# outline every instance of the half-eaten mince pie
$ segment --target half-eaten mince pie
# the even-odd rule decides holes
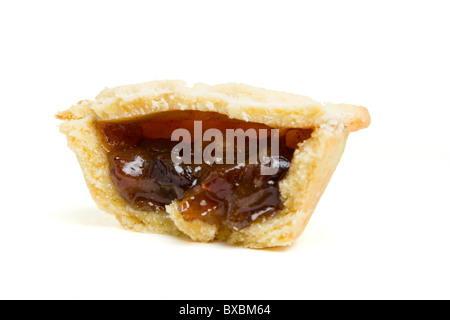
[[[227,84],[212,86],[201,84],[188,87],[182,81],[155,81],[136,85],[124,86],[102,91],[95,100],[84,100],[56,116],[63,121],[61,131],[67,135],[69,147],[76,153],[90,191],[99,208],[114,215],[125,228],[137,231],[170,234],[204,242],[218,240],[246,247],[259,248],[289,245],[302,233],[340,159],[349,133],[367,127],[371,121],[368,112],[364,107],[339,104],[321,104],[303,96],[257,88],[240,84]]]

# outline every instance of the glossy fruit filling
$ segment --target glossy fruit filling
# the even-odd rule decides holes
[[[309,138],[312,133],[312,129],[284,129],[279,131],[277,152],[274,152],[269,138],[267,145],[267,155],[271,162],[279,164],[277,172],[272,174],[262,174],[261,168],[264,164],[249,151],[252,139],[258,142],[266,137],[260,134],[260,129],[266,129],[270,137],[270,128],[264,125],[231,119],[216,113],[192,111],[163,112],[145,119],[122,122],[98,122],[98,131],[108,155],[111,177],[121,196],[134,208],[138,210],[157,211],[164,212],[166,206],[177,200],[179,211],[187,222],[200,219],[213,224],[223,224],[233,230],[238,231],[251,225],[254,221],[271,217],[283,207],[280,197],[279,182],[287,173],[296,145]],[[217,129],[226,137],[227,129],[255,129],[258,135],[245,139],[244,161],[239,162],[237,142],[232,150],[235,161],[231,163],[225,158],[230,149],[225,137],[221,143],[222,152],[214,151],[215,163],[194,161],[197,152],[202,151],[212,142],[193,138],[190,142],[191,148],[184,150],[182,155],[191,159],[190,163],[174,163],[172,155],[179,141],[171,141],[173,131],[180,128],[186,129],[195,138],[194,121],[202,121],[202,135],[209,129]],[[189,149],[191,154],[185,154]]]

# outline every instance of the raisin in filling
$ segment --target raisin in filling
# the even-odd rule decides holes
[[[297,144],[310,137],[312,129],[286,129],[280,131],[278,154],[272,156],[270,143],[268,147],[270,160],[279,164],[276,174],[262,175],[260,160],[249,162],[249,147],[245,152],[245,162],[229,164],[222,158],[222,163],[178,164],[172,161],[172,150],[180,142],[171,140],[171,133],[178,128],[185,128],[192,132],[194,120],[203,120],[203,131],[209,128],[217,128],[223,132],[227,129],[270,128],[260,124],[254,124],[242,121],[229,119],[219,114],[204,112],[181,111],[179,112],[168,112],[152,118],[128,122],[102,122],[98,124],[99,132],[108,154],[111,177],[121,196],[135,209],[147,211],[164,211],[166,206],[176,200],[180,203],[178,208],[185,221],[201,220],[214,224],[223,224],[233,230],[238,231],[251,225],[254,221],[271,217],[283,207],[280,197],[279,182],[287,173]],[[201,147],[205,148],[209,142],[203,142]],[[194,158],[194,146],[190,157]],[[223,150],[224,157],[228,150]],[[235,153],[237,159],[237,149]]]

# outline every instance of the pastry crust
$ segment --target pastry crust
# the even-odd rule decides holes
[[[114,215],[125,228],[137,231],[169,234],[205,242],[218,240],[245,247],[258,248],[289,245],[300,236],[309,220],[340,159],[349,133],[367,127],[370,123],[370,116],[365,108],[351,105],[337,104],[321,104],[307,97],[282,92],[272,91],[240,84],[227,84],[212,86],[198,84],[188,88],[183,81],[154,81],[141,84],[118,87],[104,90],[93,100],[84,100],[67,110],[57,114],[57,118],[65,121],[60,125],[61,132],[67,135],[68,145],[76,154],[91,194],[100,209]],[[170,110],[190,110],[218,112],[230,118],[264,124],[276,128],[314,128],[311,138],[299,144],[294,154],[289,171],[284,179],[280,181],[280,193],[284,205],[282,211],[270,219],[255,222],[250,226],[239,231],[232,231],[226,228],[220,228],[198,220],[191,222],[185,221],[177,209],[176,202],[166,207],[167,214],[135,210],[120,196],[110,176],[106,151],[102,146],[96,130],[97,121],[118,120],[127,120]]]

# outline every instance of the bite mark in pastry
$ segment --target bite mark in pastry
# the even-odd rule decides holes
[[[349,133],[368,126],[371,118],[365,108],[350,105],[320,104],[306,97],[238,84],[228,84],[213,86],[197,84],[190,88],[180,81],[155,81],[136,85],[124,86],[102,91],[95,100],[85,100],[56,116],[63,121],[61,131],[67,135],[69,147],[76,153],[90,191],[99,208],[114,215],[125,228],[137,231],[170,234],[205,242],[215,240],[252,248],[258,248],[289,245],[302,233],[342,154]],[[224,153],[214,151],[216,160],[223,157],[218,163],[197,162],[175,163],[172,154],[177,142],[171,140],[173,131],[180,128],[192,134],[196,123],[202,123],[201,136],[211,127],[225,134],[230,129],[256,132],[255,141],[263,138],[258,134],[277,129],[276,148],[268,145],[268,159],[278,165],[278,171],[269,175],[261,174],[263,163],[246,152],[242,162],[227,163],[224,158],[227,141],[223,140]],[[189,152],[192,159],[204,152],[208,144],[197,140]]]

